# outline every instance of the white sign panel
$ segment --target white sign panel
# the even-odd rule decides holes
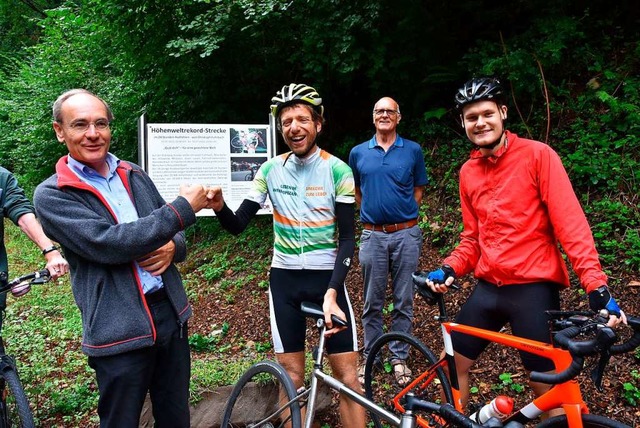
[[[268,125],[200,124],[153,124],[145,124],[146,137],[145,154],[147,171],[165,200],[170,201],[177,197],[180,184],[200,184],[221,186],[226,203],[232,210],[236,210],[249,191],[254,175],[261,164],[274,155],[273,145]],[[267,202],[259,214],[271,214],[271,205]],[[212,210],[202,210],[198,215],[213,215]]]

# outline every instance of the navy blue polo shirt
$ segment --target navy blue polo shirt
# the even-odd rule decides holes
[[[418,215],[418,206],[413,196],[415,187],[425,186],[428,182],[427,172],[421,147],[416,142],[402,138],[398,135],[393,145],[385,152],[383,148],[378,145],[374,134],[373,138],[354,147],[351,151],[349,157],[349,164],[353,171],[356,187],[360,188],[362,196],[360,215],[362,223],[385,224],[398,223],[416,219]]]

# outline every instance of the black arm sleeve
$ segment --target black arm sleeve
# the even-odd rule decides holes
[[[253,218],[260,208],[260,204],[256,202],[245,199],[235,213],[225,204],[222,210],[216,213],[222,227],[231,233],[237,235],[244,231],[252,218]]]
[[[338,238],[338,251],[333,272],[328,288],[338,289],[343,286],[345,280],[350,267],[355,248],[355,222],[354,218],[355,212],[354,204],[336,203],[336,213],[339,237]]]

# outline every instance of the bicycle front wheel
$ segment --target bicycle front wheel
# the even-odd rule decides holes
[[[441,402],[443,398],[449,403],[453,402],[451,387],[448,379],[442,368],[431,368],[438,360],[432,351],[416,338],[409,334],[401,332],[390,332],[379,337],[372,345],[366,361],[365,370],[365,391],[367,397],[388,410],[399,415],[403,413],[402,400],[407,393],[411,392],[423,400],[434,402]],[[418,426],[438,426],[438,421],[433,419],[433,414],[418,412]],[[380,428],[384,426],[381,418],[372,413],[371,417],[376,427]],[[394,366],[398,359],[404,360],[405,366]]]
[[[4,390],[0,402],[1,424],[5,427],[11,427],[34,428],[35,424],[32,413],[30,409],[28,400],[25,393],[16,371],[7,367],[1,376],[0,381],[4,380]]]
[[[582,414],[582,424],[583,428],[631,428],[630,426],[605,417],[589,414]],[[565,428],[569,427],[566,415],[561,415],[546,420],[537,425],[538,428]]]
[[[241,137],[236,136],[231,139],[231,146],[234,148],[238,149],[242,149],[244,145],[240,138]]]
[[[271,361],[264,361],[255,364],[248,369],[238,381],[232,391],[225,408],[222,423],[222,428],[272,428],[288,426],[295,428],[302,428],[300,405],[297,398],[296,389],[290,377],[281,365]]]

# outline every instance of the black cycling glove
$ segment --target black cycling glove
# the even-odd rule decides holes
[[[596,312],[600,311],[601,309],[605,309],[612,315],[619,317],[621,316],[621,310],[617,304],[615,300],[611,295],[607,287],[608,286],[603,285],[597,289],[592,291],[588,294],[589,300],[589,304],[591,309]]]

